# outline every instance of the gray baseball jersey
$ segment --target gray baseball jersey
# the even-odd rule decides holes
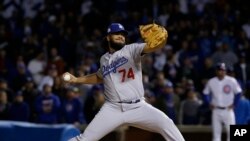
[[[99,77],[103,78],[105,90],[104,92],[106,100],[111,102],[128,101],[129,101],[142,98],[144,95],[144,90],[142,82],[141,59],[141,54],[143,49],[145,45],[145,43],[133,43],[135,44],[130,44],[123,47],[122,49],[111,54],[108,52],[101,57],[100,62],[100,68],[97,74]]]
[[[174,125],[173,121],[162,112],[144,101],[144,90],[142,82],[141,59],[141,54],[145,45],[144,43],[136,43],[127,45],[112,54],[107,53],[102,56],[100,60],[100,68],[97,73],[99,77],[103,78],[104,90],[106,101],[98,113],[85,130],[83,134],[73,138],[69,141],[96,141],[100,139],[107,134],[116,128],[122,125],[126,124],[147,130],[159,133],[168,141],[184,141],[184,139],[177,127]],[[132,103],[125,103],[128,101],[137,101]]]

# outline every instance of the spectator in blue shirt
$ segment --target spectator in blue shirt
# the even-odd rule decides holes
[[[24,102],[23,98],[22,91],[18,91],[15,95],[14,97],[14,101],[11,105],[9,111],[9,118],[10,120],[19,121],[28,121],[29,119],[30,114],[30,110],[29,105],[25,102]]]
[[[244,95],[242,95],[239,101],[234,110],[235,112],[236,124],[242,125],[247,124],[248,124],[249,121],[250,123],[250,103],[249,99],[246,99]]]
[[[66,93],[66,100],[65,98],[62,102],[62,122],[65,123],[71,123],[75,125],[77,127],[81,124],[85,122],[85,120],[83,114],[83,108],[81,103],[79,99],[76,95],[78,88],[74,87],[69,87]]]
[[[60,102],[59,97],[55,95],[51,92],[52,90],[51,86],[47,84],[45,84],[43,88],[42,94],[36,98],[35,105],[36,110],[37,114],[37,122],[40,123],[44,123],[49,124],[58,123],[58,116],[61,103]]]

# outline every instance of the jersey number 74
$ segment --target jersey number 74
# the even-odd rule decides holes
[[[118,71],[121,75],[121,82],[123,82],[127,80],[128,79],[134,79],[135,78],[134,73],[132,68],[127,69],[129,70],[123,69],[122,69]]]

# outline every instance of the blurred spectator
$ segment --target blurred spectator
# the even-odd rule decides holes
[[[104,102],[105,101],[103,91],[103,86],[101,85],[97,85],[93,86],[87,97],[84,107],[84,113],[86,120],[87,124],[90,123],[90,122],[94,117],[100,109]]]
[[[142,66],[143,72],[143,74],[149,75],[148,76],[150,80],[153,79],[154,75],[153,62],[153,57],[150,55],[145,54],[143,57],[142,62],[142,64],[143,68]]]
[[[146,99],[144,100],[152,105],[154,105],[156,102],[156,98],[154,93],[148,89],[145,89],[145,97]]]
[[[167,10],[167,6],[165,5],[161,5],[162,7],[162,12],[160,13],[159,14],[158,18],[157,18],[160,24],[161,25],[165,27],[167,27],[167,21],[169,17],[169,14]],[[184,1],[186,0],[181,0]]]
[[[25,102],[29,105],[30,111],[30,117],[29,121],[34,122],[36,117],[35,112],[35,108],[34,103],[36,98],[39,94],[39,92],[35,84],[35,83],[31,77],[27,77],[23,87],[22,88],[22,95]]]
[[[186,96],[185,95],[186,91],[185,86],[181,83],[176,83],[175,90],[174,88],[175,93],[180,99],[180,101],[183,101],[184,100]]]
[[[163,71],[163,67],[165,66],[166,62],[166,56],[167,58],[166,54],[163,49],[159,49],[161,50],[156,50],[158,51],[154,52],[154,61],[153,66],[156,71]]]
[[[10,120],[19,121],[29,121],[30,115],[30,110],[29,106],[23,99],[23,95],[22,91],[17,91],[19,92],[16,92],[13,103],[11,105],[9,111],[9,118]]]
[[[57,48],[54,47],[50,49],[50,53],[48,57],[49,57],[48,64],[48,66],[56,65],[55,66],[58,72],[58,75],[60,75],[64,72],[65,64],[63,59],[58,53],[58,52]]]
[[[213,44],[214,46],[213,40],[211,35],[210,35],[208,30],[201,30],[199,33],[198,42],[198,46],[200,46],[200,52],[202,53],[203,57],[207,57],[210,56],[213,51]]]
[[[177,122],[177,109],[179,109],[179,102],[180,102],[179,98],[174,92],[174,90],[172,82],[168,81],[166,81],[163,88],[162,87],[160,95],[157,98],[157,100],[156,107],[168,115],[168,117],[172,119],[176,124]]]
[[[246,34],[248,39],[250,39],[250,21],[248,18],[247,22],[242,25],[242,28]]]
[[[178,81],[178,75],[179,71],[178,73],[179,68],[178,65],[178,60],[177,62],[176,57],[173,51],[172,46],[168,46],[166,47],[167,59],[166,57],[167,61],[163,69],[164,74],[166,77],[167,78],[172,82],[175,83]]]
[[[85,105],[86,100],[91,89],[92,89],[93,85],[87,84],[83,85],[79,84],[75,84],[75,87],[79,89],[78,95],[79,95],[78,97],[80,100],[83,106],[84,105]],[[85,72],[81,71],[81,69],[77,69],[76,76],[80,77],[85,75]]]
[[[22,45],[20,52],[23,56],[26,63],[27,62],[35,57],[36,57],[36,53],[41,50],[40,47],[40,45],[38,41],[38,35],[36,34],[32,35],[34,34],[25,36],[22,42],[24,43],[22,43],[23,47]],[[32,32],[30,31],[25,31],[28,32]],[[30,33],[25,33],[28,34],[32,34]]]
[[[12,102],[13,100],[14,94],[13,90],[9,87],[8,82],[4,79],[0,79],[0,90],[5,91],[7,95],[8,102]]]
[[[54,78],[54,82],[52,88],[52,92],[60,98],[60,100],[66,99],[65,98],[65,93],[67,85],[66,87],[65,84],[63,84],[61,76],[57,76],[55,77]]]
[[[211,57],[214,63],[215,62],[225,62],[225,63],[228,67],[232,67],[238,62],[238,58],[236,54],[230,49],[228,44],[224,42],[220,42],[218,43],[217,44],[217,50],[213,53]]]
[[[52,87],[54,84],[54,79],[58,76],[58,72],[56,66],[54,65],[50,65],[52,66],[49,66],[47,74],[42,78],[38,86],[38,90],[41,91],[43,90],[43,86],[46,84],[50,85]]]
[[[73,124],[77,127],[79,127],[79,125],[85,123],[85,121],[83,113],[83,108],[81,103],[76,94],[77,92],[77,88],[75,87],[71,87],[67,90],[65,99],[62,102],[62,116],[61,114],[62,122],[65,123],[69,123]]]
[[[245,89],[245,96],[249,101],[250,99],[250,82],[247,82]]]
[[[55,95],[52,93],[52,89],[50,85],[46,84],[43,86],[43,90],[41,94],[41,95],[38,96],[35,101],[35,105],[37,116],[37,122],[40,123],[53,124],[58,123],[58,116],[61,104],[59,97]]]
[[[192,62],[191,58],[187,57],[185,58],[184,58],[182,66],[180,67],[178,73],[179,71],[179,79],[184,78],[191,79],[195,81],[196,82],[198,77],[196,76],[198,75],[197,71],[196,71],[193,63]]]
[[[187,98],[181,102],[179,117],[179,122],[180,124],[189,125],[196,125],[200,123],[200,117],[199,113],[200,107],[202,103],[202,101],[198,98],[197,94],[198,93],[193,90],[189,90],[187,94]]]
[[[199,80],[200,79],[201,84],[197,84],[198,90],[201,91],[203,86],[207,83],[207,81],[215,75],[214,69],[214,65],[212,64],[214,64],[211,58],[210,57],[206,57],[208,58],[205,58],[202,69],[201,68],[201,72],[205,72],[206,73],[201,73],[200,76]]]
[[[1,3],[4,5],[2,5],[4,8],[2,12],[1,13],[2,16],[7,19],[11,17],[14,12],[17,11],[21,10],[20,5],[21,7],[21,0],[5,0]]]
[[[17,67],[17,71],[16,75],[13,76],[12,83],[13,83],[12,86],[13,90],[16,91],[20,90],[22,88],[26,81],[26,78],[31,77],[32,77],[30,73],[27,69],[25,65],[26,64],[20,63],[18,63],[16,69]]]
[[[28,63],[28,68],[31,73],[35,83],[37,84],[35,85],[38,85],[44,76],[44,74],[43,74],[45,70],[46,64],[47,64],[44,59],[44,55],[43,52],[39,52],[36,56],[35,58],[31,59]]]
[[[187,40],[182,40],[180,44],[180,49],[176,51],[175,55],[176,57],[177,62],[177,66],[181,66],[183,63],[184,58],[187,56],[188,49],[189,43]]]
[[[94,62],[96,62],[94,57],[95,57],[94,55],[90,54],[88,55],[85,56],[87,57],[83,57],[81,62],[80,63],[78,67],[79,67],[78,69],[82,71],[84,71],[82,72],[86,75],[97,71],[98,69],[98,67],[96,63]]]
[[[92,0],[85,0],[87,1],[83,1],[81,5],[81,15],[83,15],[83,16],[89,13],[91,8],[92,8],[93,3]]]
[[[164,73],[162,72],[157,72],[156,76],[153,80],[153,86],[154,84],[153,91],[155,93],[156,97],[160,96],[162,91],[162,90],[165,86],[168,81],[165,77]]]
[[[5,78],[6,79],[8,75],[8,67],[7,69],[8,64],[8,60],[6,56],[6,51],[4,49],[0,49],[0,76],[1,78]]]
[[[196,71],[200,70],[205,56],[204,55],[201,48],[198,46],[197,41],[193,40],[192,40],[190,44],[190,46],[188,50],[188,59],[189,57]]]
[[[185,86],[187,90],[187,91],[192,90],[196,90],[194,83],[195,82],[191,79],[187,79],[186,82],[186,86]]]
[[[0,120],[8,120],[9,118],[8,114],[9,115],[10,104],[7,99],[7,93],[5,91],[1,90],[0,91]]]
[[[44,0],[22,0],[22,8],[24,11],[24,17],[27,18],[31,18],[31,19],[35,17],[38,11],[42,10],[44,7]]]
[[[245,88],[248,80],[249,82],[250,80],[250,63],[248,63],[246,62],[246,58],[245,53],[241,53],[243,54],[240,54],[239,63],[235,64],[234,67],[235,76],[237,79],[238,80],[239,80],[242,87],[243,88]]]
[[[147,74],[143,73],[142,76],[143,85],[145,90],[151,90],[153,87],[152,83],[150,82],[149,77]]]
[[[245,125],[250,123],[250,100],[245,98],[244,94],[243,96],[242,94],[241,98],[238,103],[234,110],[235,111],[236,123],[236,124],[241,125]]]

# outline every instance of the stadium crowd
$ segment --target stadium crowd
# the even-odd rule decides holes
[[[129,32],[127,43],[136,42],[142,42],[138,29],[139,24],[146,24],[154,21],[166,27],[169,34],[167,45],[163,49],[151,54],[145,55],[143,61],[143,78],[146,100],[154,106],[166,113],[176,124],[195,125],[201,124],[206,125],[211,124],[210,116],[211,112],[208,105],[204,104],[202,98],[202,90],[208,79],[215,76],[214,65],[218,62],[225,62],[228,74],[236,78],[244,91],[244,97],[240,100],[249,104],[238,104],[245,107],[236,107],[236,116],[242,119],[236,123],[249,124],[250,119],[250,23],[249,10],[245,4],[239,0],[139,0],[2,0],[0,4],[0,120],[11,120],[50,124],[59,123],[71,123],[77,125],[89,123],[104,101],[102,85],[68,85],[62,83],[61,74],[66,71],[79,76],[85,75],[97,71],[99,63],[98,61],[104,50],[101,46],[103,38],[106,33],[106,27],[112,22],[122,23]]]

